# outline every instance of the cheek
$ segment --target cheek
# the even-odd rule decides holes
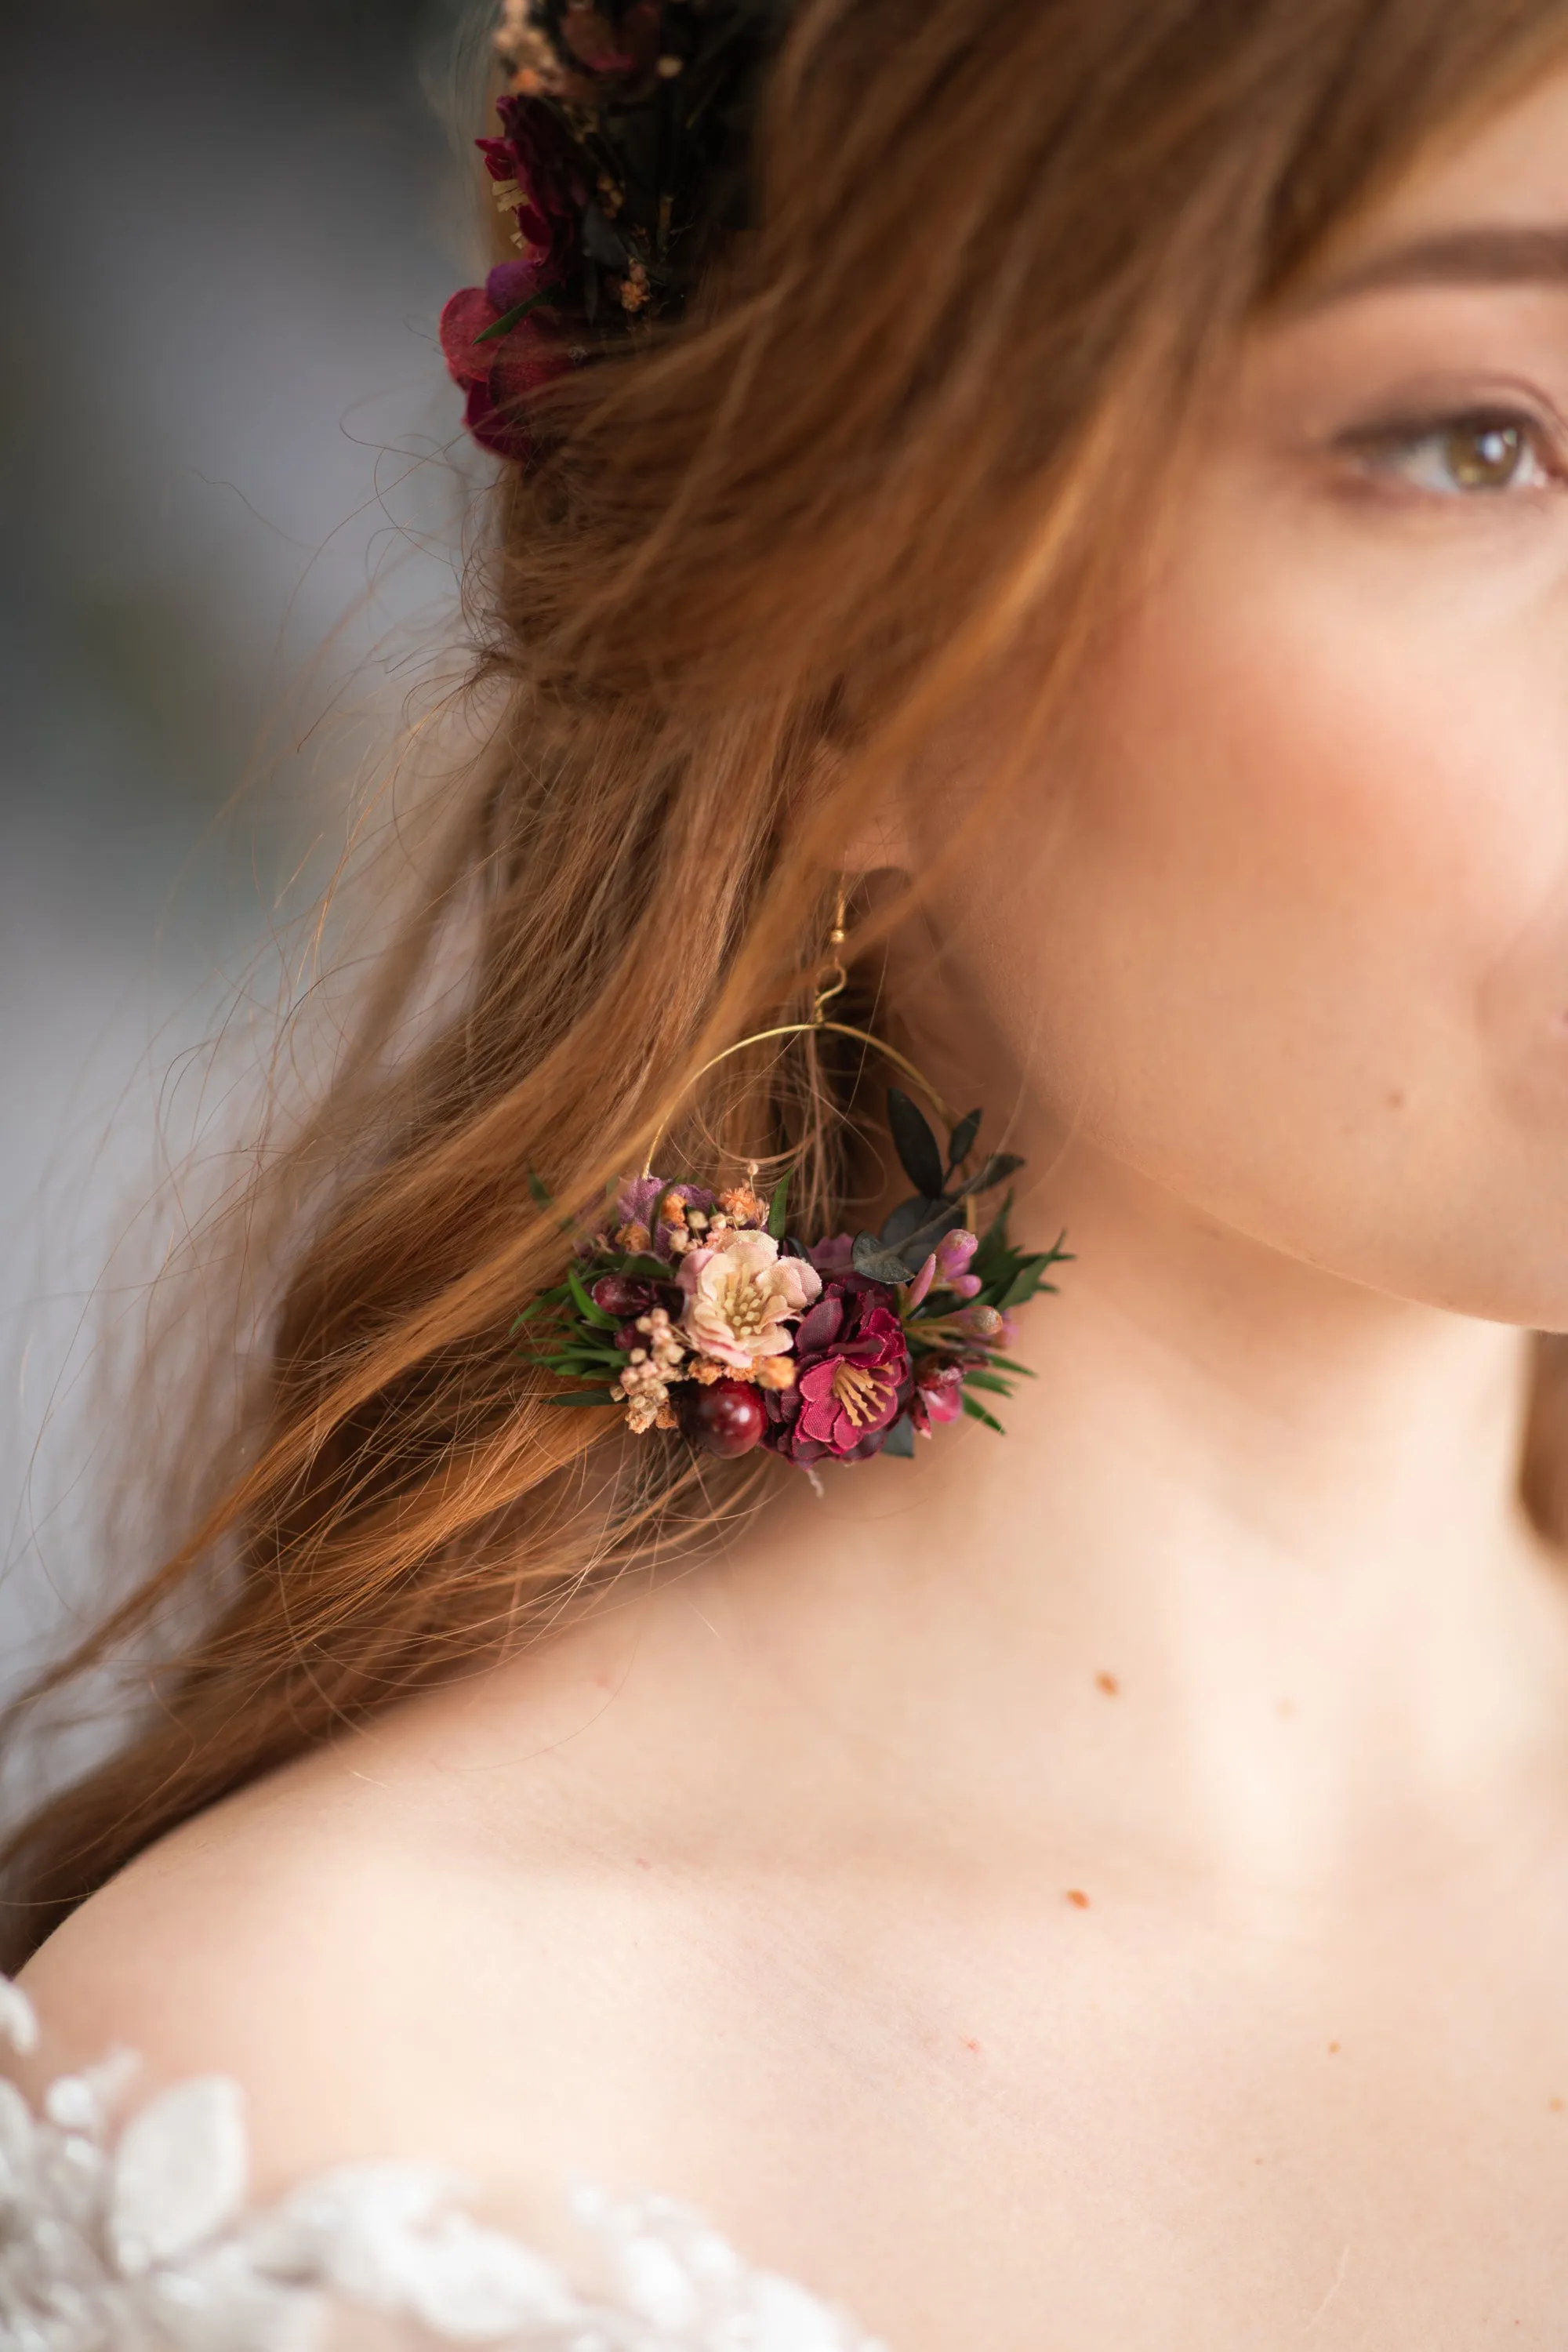
[[[1558,1103],[1554,1146],[1568,1126],[1568,714],[1553,630],[1514,588],[1444,593],[1387,568],[1261,534],[1218,531],[1194,530],[1182,561],[1147,597],[1090,687],[1081,740],[1050,767],[1044,808],[1020,824],[1020,856],[1003,861],[987,953],[1005,978],[994,1003],[1062,1117],[1208,1210],[1306,1255],[1357,1257],[1387,1228],[1394,1187],[1408,1217],[1415,1187],[1443,1220],[1442,1188],[1468,1189],[1479,1146],[1501,1150],[1510,1123],[1550,1096]]]

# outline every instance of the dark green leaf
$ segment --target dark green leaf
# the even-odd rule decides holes
[[[884,1248],[876,1236],[864,1233],[856,1236],[853,1246],[852,1264],[855,1271],[875,1280],[894,1285],[900,1284],[910,1278],[910,1269],[900,1253]]]
[[[964,1378],[965,1388],[977,1388],[1009,1398],[1013,1395],[1012,1384],[989,1371],[977,1369],[965,1370]]]
[[[944,1206],[930,1223],[917,1229],[900,1243],[900,1251],[913,1276],[944,1236],[963,1225],[963,1203],[954,1202]]]
[[[1005,1433],[1004,1426],[998,1420],[968,1393],[966,1388],[962,1400],[964,1412],[998,1433]]]
[[[527,1179],[531,1194],[536,1203],[547,1207],[554,1205],[552,1197],[535,1171],[530,1168],[527,1173]]]
[[[549,302],[556,289],[545,288],[537,291],[502,314],[489,327],[473,339],[477,344],[502,338],[520,323],[536,307]]]
[[[913,1458],[915,1452],[915,1433],[913,1425],[908,1414],[904,1414],[892,1423],[886,1434],[879,1452],[895,1458]]]
[[[554,1395],[545,1401],[552,1406],[566,1408],[604,1407],[619,1404],[622,1401],[608,1391],[595,1390],[592,1391]]]
[[[978,1195],[990,1190],[1014,1173],[1025,1164],[1022,1156],[1000,1152],[989,1157],[973,1177],[964,1181],[963,1189],[966,1194]]]
[[[790,1177],[790,1171],[786,1169],[776,1182],[771,1197],[767,1230],[771,1237],[776,1241],[783,1241],[784,1234]]]
[[[569,1268],[567,1274],[568,1286],[579,1313],[584,1320],[596,1328],[613,1329],[618,1328],[618,1319],[594,1301],[575,1269]]]
[[[671,1283],[676,1279],[675,1270],[670,1264],[651,1253],[642,1253],[617,1260],[607,1269],[632,1278]]]
[[[983,1114],[977,1108],[966,1114],[952,1130],[949,1142],[948,1170],[950,1174],[973,1148]]]
[[[1032,1378],[1039,1376],[1034,1369],[995,1353],[991,1353],[989,1360],[991,1363],[1016,1376]]]
[[[1041,1289],[1052,1291],[1055,1286],[1042,1280],[1046,1269],[1057,1261],[1050,1253],[1045,1253],[1025,1259],[997,1303],[1003,1312],[1026,1303]]]
[[[888,1247],[897,1247],[910,1235],[942,1213],[947,1204],[942,1198],[916,1194],[903,1201],[890,1212],[880,1230],[880,1239]]]
[[[928,1121],[912,1100],[898,1087],[889,1087],[887,1098],[890,1132],[900,1161],[918,1192],[929,1198],[942,1195],[945,1172],[939,1145]]]

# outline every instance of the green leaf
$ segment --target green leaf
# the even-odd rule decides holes
[[[771,1197],[767,1227],[768,1234],[776,1241],[782,1241],[784,1236],[790,1179],[790,1171],[786,1169],[777,1181]]]
[[[618,1319],[594,1301],[574,1266],[567,1270],[567,1283],[574,1301],[582,1318],[595,1328],[613,1329],[618,1328]]]
[[[906,1413],[894,1422],[889,1429],[879,1450],[881,1454],[897,1458],[913,1458],[915,1454],[915,1431],[910,1416]]]
[[[966,1194],[978,1195],[989,1191],[1013,1174],[1025,1164],[1023,1158],[1016,1154],[1000,1153],[989,1157],[973,1177],[964,1181],[963,1189]]]
[[[553,1207],[553,1198],[531,1166],[527,1172],[527,1179],[531,1194],[537,1204],[547,1207]]]
[[[983,1116],[982,1111],[977,1108],[966,1114],[952,1130],[949,1141],[948,1171],[950,1175],[962,1160],[966,1158],[973,1147]]]
[[[964,1412],[998,1433],[1005,1434],[1005,1427],[999,1421],[968,1393],[966,1386],[962,1401]]]
[[[545,1400],[551,1406],[564,1408],[605,1407],[620,1404],[621,1401],[607,1391],[595,1392],[556,1395]]]
[[[1004,1312],[1026,1303],[1043,1287],[1048,1291],[1055,1286],[1042,1281],[1047,1267],[1054,1262],[1048,1254],[1042,1254],[1025,1260],[996,1303],[999,1310]]]
[[[677,1277],[676,1268],[652,1253],[641,1253],[615,1261],[605,1268],[627,1277],[668,1283],[673,1283]]]
[[[887,1098],[889,1129],[900,1161],[918,1192],[930,1198],[942,1195],[945,1171],[938,1141],[926,1118],[912,1100],[898,1087],[889,1087]]]
[[[1038,1374],[1034,1369],[993,1352],[989,1358],[990,1363],[1017,1377],[1037,1378]]]
[[[977,1388],[1009,1398],[1014,1394],[1011,1383],[986,1370],[971,1369],[964,1371],[964,1388]]]
[[[502,338],[520,323],[534,308],[550,300],[561,289],[544,287],[502,314],[489,327],[473,339],[477,344]]]

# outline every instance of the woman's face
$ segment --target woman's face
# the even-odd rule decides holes
[[[974,987],[1009,1055],[1084,1144],[1236,1230],[1373,1287],[1521,1324],[1568,1328],[1568,75],[1426,166],[1326,257],[1289,309],[1259,331],[1163,530],[1148,578],[1093,688],[1087,746],[1052,765],[1005,856],[991,856]]]

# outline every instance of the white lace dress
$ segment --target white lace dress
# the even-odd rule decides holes
[[[538,2352],[882,2352],[850,2322],[786,2279],[752,2267],[695,2214],[660,2197],[616,2198],[584,2188],[573,2199],[594,2279],[587,2284],[514,2237],[480,2226],[463,2210],[467,2183],[420,2163],[378,2162],[340,2167],[307,2181],[267,2209],[248,2205],[246,2118],[240,2085],[220,2075],[188,2079],[135,2104],[136,2060],[118,2052],[97,2065],[54,2080],[37,2114],[12,2083],[0,2078],[0,2345],[5,2352],[315,2352],[315,2348],[451,2342]],[[37,2020],[22,1990],[0,1977],[0,2038],[24,2055],[38,2045]]]

